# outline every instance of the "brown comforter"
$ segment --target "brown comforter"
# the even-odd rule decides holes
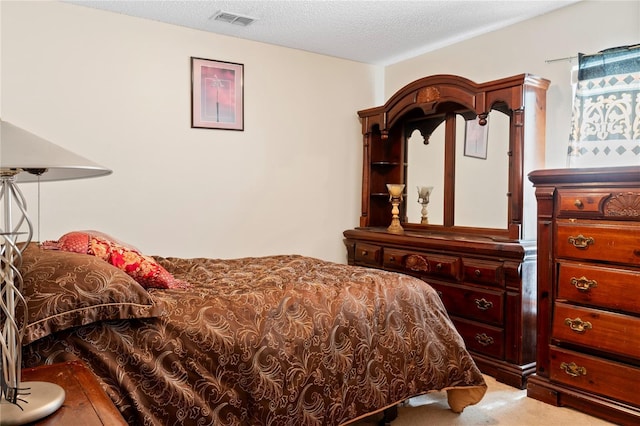
[[[101,378],[104,388],[131,425],[339,425],[429,391],[448,389],[451,408],[457,412],[481,399],[487,387],[434,290],[419,279],[395,273],[337,264],[294,255],[230,260],[155,258],[177,278],[194,284],[192,289],[150,290],[152,298],[166,308],[159,318],[102,321],[60,332],[37,340],[24,348],[24,365],[29,366],[80,358]]]

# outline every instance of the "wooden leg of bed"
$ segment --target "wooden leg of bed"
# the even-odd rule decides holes
[[[378,424],[378,426],[391,426],[391,421],[395,420],[397,418],[398,412],[398,407],[399,406],[395,405],[385,410],[384,409],[383,417]]]

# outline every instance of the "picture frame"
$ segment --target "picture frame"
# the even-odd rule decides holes
[[[478,117],[474,120],[467,120],[465,124],[464,155],[464,156],[482,159],[487,159],[488,130],[489,126],[488,120],[485,125],[480,125]]]
[[[191,57],[191,128],[198,128],[232,130],[244,131],[244,64],[207,59],[195,57]]]

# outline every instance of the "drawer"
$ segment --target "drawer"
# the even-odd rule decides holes
[[[583,304],[640,314],[640,271],[626,270],[605,267],[601,267],[578,263],[564,262],[559,264],[558,289],[557,298]]]
[[[637,393],[637,387],[640,382],[640,368],[595,357],[551,346],[550,351],[550,380],[592,393],[602,395],[640,407],[640,399]]]
[[[565,220],[557,222],[556,256],[571,258],[640,265],[640,225],[627,224],[622,222],[602,221],[595,223],[588,221],[574,221]]]
[[[557,195],[556,210],[558,217],[592,218],[597,219],[605,218],[628,219],[633,219],[633,212],[637,210],[637,201],[640,194],[640,188],[629,188],[625,189],[617,188],[604,188],[590,189],[587,188],[583,189],[559,189]]]
[[[559,215],[567,214],[572,215],[576,213],[583,214],[591,214],[595,216],[600,216],[602,211],[602,207],[605,200],[611,196],[611,191],[603,191],[585,190],[581,191],[569,190],[559,190],[557,196],[557,206]]]
[[[356,243],[355,248],[355,258],[356,264],[361,265],[365,265],[380,266],[381,260],[382,247],[375,245],[363,243]]]
[[[503,264],[499,262],[484,261],[473,259],[463,258],[463,273],[464,281],[503,287],[504,285],[504,279]]]
[[[502,326],[504,322],[504,292],[487,290],[468,286],[454,285],[448,285],[436,283],[428,283],[437,290],[449,314]]]
[[[412,252],[398,249],[384,249],[383,266],[386,268],[404,272],[414,275],[425,276],[429,276],[451,280],[459,281],[461,274],[461,261],[459,257],[438,255],[429,253]]]
[[[485,354],[492,357],[500,359],[504,359],[505,348],[504,347],[504,330],[498,327],[494,327],[457,318],[451,318],[457,330],[464,340],[467,348],[478,353]]]
[[[560,302],[555,303],[552,332],[552,338],[562,341],[592,348],[614,354],[640,359],[640,317],[638,317],[572,305]]]

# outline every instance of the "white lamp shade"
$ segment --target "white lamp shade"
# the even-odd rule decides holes
[[[112,173],[112,171],[52,143],[42,138],[5,121],[0,120],[0,171],[15,169],[23,172],[18,173],[15,178],[16,183],[38,181],[38,175],[28,172],[35,170],[45,170],[40,176],[40,181],[55,181],[77,179],[102,176]]]

